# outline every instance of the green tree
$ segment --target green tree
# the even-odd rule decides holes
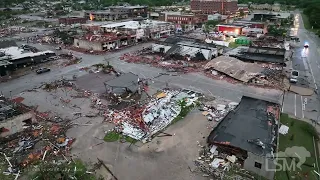
[[[212,31],[215,27],[215,26],[219,24],[219,21],[213,20],[208,20],[206,24],[205,25],[204,31],[207,32]]]

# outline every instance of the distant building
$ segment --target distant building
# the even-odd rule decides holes
[[[114,12],[124,12],[128,14],[128,17],[130,17],[134,18],[139,16],[143,17],[147,17],[148,13],[148,9],[147,8],[149,7],[145,6],[110,6],[109,9]]]
[[[89,50],[104,51],[116,49],[127,46],[147,38],[158,38],[168,36],[173,32],[171,23],[159,21],[144,20],[142,21],[131,21],[112,23],[108,23],[104,25],[100,25],[100,34],[87,34],[83,36],[79,36],[75,37],[74,42],[74,46],[77,47]]]
[[[191,14],[187,14],[179,12],[162,12],[160,15],[159,19],[163,21],[170,22],[180,26],[181,25],[189,25],[187,26],[191,29],[193,29],[196,27],[200,26],[208,20],[208,16],[206,15],[200,15],[202,14],[197,15],[192,13]]]
[[[216,14],[210,15],[208,15],[208,20],[221,21],[222,19],[222,15],[217,13]]]
[[[289,13],[275,12],[272,12],[268,13],[254,13],[254,16],[252,20],[257,21],[269,21],[273,22],[278,21],[283,19],[287,19],[291,17],[292,15]]]
[[[143,17],[147,17],[148,15],[147,6],[109,6],[107,10],[101,11],[89,11],[85,12],[85,18],[92,20],[103,21],[109,21],[107,20],[113,21],[120,20],[118,19],[135,18],[140,16]]]
[[[116,12],[108,10],[104,11],[89,11],[85,12],[85,17],[87,20],[98,21],[113,21],[117,20],[124,19],[128,18],[128,14],[125,12]]]
[[[250,7],[251,9],[260,10],[266,10],[278,12],[281,10],[281,5],[279,3],[271,4],[273,5],[269,4],[265,3],[266,4],[251,4]]]
[[[224,34],[233,35],[237,36],[242,34],[242,28],[246,27],[245,26],[245,25],[228,24],[227,24],[221,24],[216,26],[218,31],[224,33]]]
[[[212,14],[217,13],[225,15],[235,14],[238,10],[238,0],[191,0],[190,2],[191,10],[194,11],[200,11],[205,14]]]
[[[59,18],[59,24],[69,25],[76,24],[82,24],[86,23],[87,19],[83,17],[61,17],[63,18]]]

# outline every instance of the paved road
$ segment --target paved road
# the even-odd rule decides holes
[[[110,62],[116,69],[119,69],[124,72],[133,72],[143,78],[152,78],[157,76],[161,73],[165,72],[164,70],[152,67],[148,65],[134,64],[130,64],[120,60],[119,57],[124,53],[137,50],[147,46],[149,44],[143,44],[104,56],[100,55],[90,55],[77,52],[73,52],[74,54],[82,57],[83,59],[82,63],[58,69],[52,69],[51,73],[40,74],[42,75],[30,74],[25,76],[5,83],[0,84],[0,90],[7,96],[13,96],[18,94],[23,91],[38,87],[43,83],[52,81],[64,77],[70,78],[74,75],[80,76],[86,73],[79,70],[82,67],[90,66],[94,64],[103,62],[106,60]],[[231,84],[224,81],[213,80],[199,73],[192,73],[190,74],[184,74],[180,76],[161,76],[153,79],[153,85],[157,88],[164,88],[167,82],[171,86],[175,86],[183,88],[186,88],[201,92],[207,95],[213,95],[229,99],[235,101],[239,101],[242,96],[244,95],[280,103],[282,92],[277,90],[273,90],[251,87],[239,84]],[[54,47],[48,45],[30,44],[42,50],[54,50]]]
[[[300,72],[300,77],[298,81],[298,85],[311,88],[318,92],[318,87],[320,83],[317,77],[320,77],[320,48],[319,50],[320,41],[318,37],[311,33],[307,31],[304,27],[301,15],[298,13],[295,15],[296,19],[295,33],[299,37],[300,41],[297,46],[294,50],[295,51],[293,57],[292,64],[292,68]],[[310,119],[316,120],[318,116],[320,108],[319,103],[319,97],[316,93],[311,96],[302,96],[295,94],[289,92],[284,95],[283,112],[291,114],[299,118]],[[303,47],[305,43],[309,43],[309,48],[305,48]]]

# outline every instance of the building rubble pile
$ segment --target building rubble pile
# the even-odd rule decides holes
[[[284,87],[282,81],[285,76],[282,71],[282,67],[270,64],[263,64],[262,67],[265,68],[261,75],[255,76],[251,81],[254,85],[268,87],[280,89],[283,89]]]
[[[16,26],[12,26],[10,27],[4,28],[0,28],[0,37],[7,37],[17,34],[22,33],[27,33],[36,31],[28,28]]]
[[[198,141],[198,145],[201,149],[199,151],[199,155],[198,159],[194,161],[196,168],[196,170],[205,173],[203,176],[206,177],[211,177],[215,179],[232,179],[247,180],[251,180],[255,179],[254,176],[250,175],[249,172],[241,168],[241,164],[238,160],[238,158],[234,155],[229,155],[218,151],[216,146],[212,146],[211,148],[205,146],[201,146],[199,142]]]
[[[62,42],[61,38],[50,36],[52,35],[35,35],[37,36],[26,37],[28,38],[23,38],[22,40],[27,42],[28,43],[33,43],[50,44],[54,44],[61,45],[62,43]]]
[[[226,105],[220,104],[210,104],[208,103],[204,105],[201,110],[203,111],[202,114],[207,117],[208,120],[211,121],[216,121],[218,122],[224,118],[227,114],[229,112],[233,110],[237,107],[238,103],[234,102],[231,102]]]
[[[49,92],[53,90],[57,90],[59,88],[65,87],[74,88],[75,86],[75,84],[69,80],[63,79],[59,79],[61,80],[57,80],[50,83],[46,83],[41,86],[43,90],[45,90]]]
[[[146,49],[146,52],[142,51],[138,51],[133,53],[129,53],[123,54],[120,58],[120,60],[123,60],[129,63],[135,63],[148,64],[155,67],[165,69],[169,71],[175,71],[187,73],[188,72],[197,72],[202,70],[203,65],[205,65],[205,62],[199,62],[195,63],[183,60],[164,60],[164,58],[158,55],[153,53]]]
[[[262,87],[266,88],[270,88],[283,89],[284,87],[282,81],[285,76],[282,71],[282,67],[276,65],[270,64],[261,64],[261,65],[264,69],[262,73],[256,74],[249,74],[252,78],[248,83],[247,85]],[[205,75],[208,77],[218,80],[224,80],[228,82],[233,84],[242,83],[242,82],[236,79],[221,73],[213,69],[211,69],[207,71],[206,70]]]
[[[106,54],[106,51],[95,51],[81,48],[72,46],[66,46],[68,47],[64,47],[70,50],[83,53],[88,54],[92,54],[97,55]]]
[[[167,90],[162,92],[155,97],[151,98],[149,102],[145,104],[135,105],[122,110],[109,110],[104,113],[105,120],[113,123],[117,125],[117,130],[130,137],[139,140],[146,141],[150,139],[153,135],[162,130],[170,124],[180,113],[182,108],[179,104],[180,100],[186,101],[186,106],[192,106],[198,98],[195,94],[190,95],[184,92]]]
[[[81,58],[78,57],[73,55],[72,53],[67,53],[69,54],[61,54],[58,56],[62,59],[67,60],[63,62],[62,65],[63,66],[68,66],[81,63]]]
[[[60,123],[48,124],[43,121],[39,123],[28,124],[23,131],[14,134],[0,139],[0,160],[4,159],[6,169],[3,172],[4,175],[13,175],[17,177],[22,173],[34,167],[40,161],[46,162],[69,161],[70,153],[71,146],[75,139],[65,136],[66,130],[70,128],[69,122]]]

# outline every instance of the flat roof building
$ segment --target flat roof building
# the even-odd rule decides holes
[[[277,149],[278,124],[279,124],[280,109],[279,105],[275,103],[249,97],[243,96],[238,106],[234,110],[229,112],[219,123],[213,130],[208,137],[207,142],[212,145],[217,147],[219,152],[227,153],[229,155],[236,155],[241,162],[243,168],[260,175],[268,179],[273,179],[274,177],[275,171],[268,171],[268,168],[275,168],[274,159],[274,155]]]

